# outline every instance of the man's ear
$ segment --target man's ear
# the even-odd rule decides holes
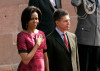
[[[58,25],[58,21],[55,21],[55,24]]]

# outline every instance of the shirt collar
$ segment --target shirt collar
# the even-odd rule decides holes
[[[61,36],[63,33],[63,32],[61,32],[56,26],[56,30]],[[66,31],[64,31],[64,33],[66,33],[68,32]]]
[[[63,33],[64,32],[61,32],[56,26],[56,31],[58,32],[61,37]]]

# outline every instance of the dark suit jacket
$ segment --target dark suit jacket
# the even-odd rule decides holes
[[[80,70],[78,56],[77,43],[76,36],[73,34],[69,32],[67,32],[68,40],[69,38],[70,48],[70,54],[67,49],[67,48],[64,43],[62,39],[59,34],[58,34],[56,30],[55,29],[52,33],[47,36],[47,48],[48,52],[47,50],[49,60],[50,70],[51,71],[79,71]]]
[[[54,10],[49,0],[29,0],[29,6],[33,6],[31,5],[38,7],[42,12],[42,20],[39,25],[38,28],[38,29],[43,31],[46,35],[52,31],[55,27],[55,25],[53,21],[53,14]],[[61,0],[56,0],[56,2],[57,8],[61,8]]]

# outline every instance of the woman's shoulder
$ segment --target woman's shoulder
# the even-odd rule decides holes
[[[39,30],[39,34],[41,34],[45,35],[43,31]]]
[[[40,34],[44,35],[42,36],[45,37],[45,35],[43,31],[39,30],[39,34]]]
[[[23,37],[27,34],[26,33],[22,31],[20,32],[19,32],[17,36],[19,37]]]

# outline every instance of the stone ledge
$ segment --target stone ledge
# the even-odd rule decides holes
[[[10,66],[1,66],[0,69],[0,71],[12,71],[12,67]]]
[[[0,71],[17,71],[18,64],[12,64],[10,65],[0,65]]]

